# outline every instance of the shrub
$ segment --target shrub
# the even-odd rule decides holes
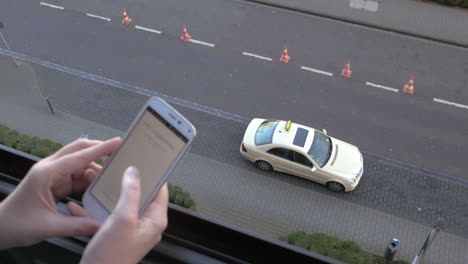
[[[468,8],[468,0],[433,0],[431,1],[436,2],[443,5],[457,6],[461,7]]]
[[[3,125],[0,125],[0,141],[1,143],[1,139],[4,135],[5,134],[9,131],[11,130],[7,127]]]
[[[37,142],[35,139],[25,135],[21,135],[18,143],[16,148],[19,150],[24,152],[30,154],[32,150]],[[36,139],[38,139],[37,137]]]
[[[18,142],[20,135],[17,131],[13,130],[10,130],[5,133],[4,133],[1,139],[1,141],[0,143],[8,147],[15,148]]]
[[[169,200],[170,202],[192,210],[196,211],[196,206],[195,201],[191,198],[190,194],[185,191],[180,187],[175,185],[169,184]]]
[[[304,232],[300,231],[289,234],[288,236],[280,237],[281,240],[305,249],[313,251],[319,254],[343,261],[343,262],[353,264],[371,264],[371,256],[360,248],[354,241],[345,241],[333,236],[331,236],[321,233],[308,234]]]
[[[286,236],[280,237],[280,240],[286,242],[290,244],[296,244],[297,241],[301,239],[302,239],[307,236],[307,233],[306,233],[302,231],[296,231],[298,232],[294,232]]]
[[[447,4],[450,5],[459,6],[462,2],[462,0],[447,0]]]
[[[57,145],[58,144],[53,142],[53,141],[46,139],[44,140],[39,140],[32,150],[31,153],[33,155],[43,158],[48,156],[52,154],[56,151]]]

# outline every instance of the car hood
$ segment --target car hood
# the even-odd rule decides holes
[[[326,165],[323,169],[348,177],[355,177],[360,171],[363,165],[363,161],[361,153],[357,147],[343,141],[333,138],[332,137],[333,150],[331,154],[330,158]]]

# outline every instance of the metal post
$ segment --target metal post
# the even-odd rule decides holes
[[[46,101],[52,114],[55,114],[52,106],[48,98],[45,98]]]
[[[435,238],[437,234],[441,229],[445,229],[447,226],[447,222],[442,218],[438,218],[435,222],[434,227],[430,234],[427,237],[423,245],[414,259],[412,263],[413,264],[417,264],[422,263],[422,260],[424,256],[432,242]]]
[[[5,45],[9,51],[16,65],[17,68],[19,65],[13,53],[9,47],[3,35],[0,30],[0,36],[2,39]],[[1,21],[0,24],[0,29],[4,28],[4,25]]]

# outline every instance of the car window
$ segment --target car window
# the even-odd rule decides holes
[[[298,163],[305,166],[310,167],[311,167],[312,169],[313,165],[310,160],[309,160],[303,155],[297,152],[293,151],[294,155],[294,162]]]
[[[309,151],[308,150],[308,155],[313,159],[318,166],[323,167],[328,161],[330,157],[332,150],[331,138],[317,131],[315,131],[314,136],[314,138]]]
[[[268,150],[267,153],[292,161],[293,161],[293,152],[287,149],[283,148],[275,148]]]
[[[280,121],[275,121],[267,120],[269,121],[264,121],[259,127],[257,130],[255,137],[255,145],[259,146],[260,145],[264,145],[273,143],[272,142],[273,136],[275,129],[279,122]]]

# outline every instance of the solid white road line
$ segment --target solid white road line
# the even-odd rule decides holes
[[[141,30],[150,32],[158,34],[159,34],[163,33],[160,31],[148,28],[136,25],[135,28]]]
[[[433,98],[433,101],[440,103],[441,103],[457,107],[461,108],[468,109],[468,106],[466,105],[456,103],[440,99],[436,98]]]
[[[62,10],[65,8],[63,7],[54,5],[43,2],[40,2],[40,5],[48,6],[49,7],[58,9]]]
[[[317,73],[326,75],[331,76],[333,76],[333,73],[323,71],[308,67],[302,66],[301,65],[301,69]]]
[[[213,44],[197,40],[193,39],[188,40],[193,43],[199,44],[211,47],[213,47],[216,45],[214,44]]]
[[[370,82],[366,82],[366,85],[372,86],[374,87],[383,89],[394,92],[399,92],[399,90],[394,88],[389,87],[376,84]]]
[[[246,56],[249,56],[264,60],[271,61],[272,61],[272,59],[267,57],[262,56],[251,53],[245,52],[241,53]]]
[[[112,20],[109,18],[96,15],[88,13],[86,13],[87,16],[100,19],[104,20],[109,22],[110,21]]]

